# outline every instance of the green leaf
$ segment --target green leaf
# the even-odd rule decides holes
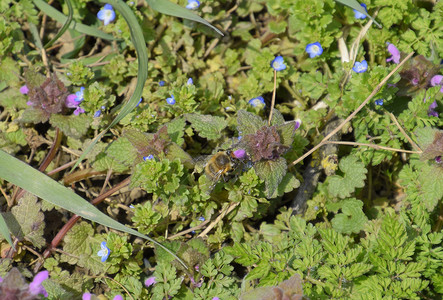
[[[288,24],[284,21],[277,22],[275,21],[271,21],[268,26],[269,26],[270,33],[271,32],[275,34],[279,34],[285,32],[287,25]]]
[[[79,139],[85,135],[90,125],[92,118],[84,114],[76,115],[65,116],[58,114],[52,114],[49,120],[50,124],[54,126],[59,128],[65,135],[77,139]]]
[[[215,116],[208,115],[192,114],[186,114],[185,117],[187,121],[191,123],[191,125],[198,133],[202,137],[211,140],[220,138],[222,130],[227,126],[227,122],[224,118]]]
[[[352,8],[353,9],[355,9],[361,13],[365,14],[368,17],[373,20],[374,23],[380,28],[382,28],[382,26],[371,17],[356,0],[336,0],[334,1],[339,2]]]
[[[169,15],[187,19],[197,22],[201,23],[213,29],[219,34],[223,36],[223,33],[215,27],[205,20],[187,9],[180,6],[167,0],[147,0],[148,5],[158,12]]]
[[[264,260],[262,260],[253,270],[249,272],[249,273],[245,278],[245,280],[252,280],[265,277],[267,276],[271,269],[271,266],[268,261]]]
[[[426,165],[418,171],[419,175],[418,179],[420,183],[420,189],[423,195],[423,203],[428,211],[432,211],[439,202],[443,197],[443,168],[432,161],[433,166]]]
[[[265,181],[266,188],[265,193],[268,197],[272,197],[276,191],[287,171],[287,164],[284,158],[281,157],[276,160],[265,160],[257,162],[254,166],[254,170],[261,180]]]
[[[44,215],[41,211],[41,202],[37,202],[37,197],[31,194],[27,194],[20,199],[17,205],[12,208],[10,218],[6,218],[7,223],[12,233],[20,240],[25,239],[32,242],[35,247],[39,248],[44,246],[46,242],[43,236],[45,224],[44,221]]]
[[[93,164],[94,169],[99,171],[108,170],[113,170],[117,172],[122,172],[132,167],[137,157],[137,154],[134,148],[127,138],[121,137],[114,141],[106,148],[104,152],[97,155],[96,159]]]
[[[276,127],[280,137],[280,141],[284,146],[291,147],[294,140],[295,129],[296,121],[290,121]]]
[[[7,225],[3,216],[3,213],[0,213],[0,234],[11,246],[11,247],[13,246],[10,234],[9,235],[9,230]]]
[[[344,177],[336,175],[329,177],[329,182],[328,189],[332,196],[343,198],[348,197],[354,192],[356,188],[360,188],[364,186],[364,180],[366,179],[366,175],[367,171],[363,163],[357,161],[358,159],[354,156],[348,156],[340,160],[339,166],[340,170],[344,173]]]
[[[0,150],[0,178],[18,186],[31,193],[53,204],[61,207],[84,218],[111,228],[125,232],[148,240],[162,248],[177,259],[186,268],[186,266],[176,255],[159,243],[152,239],[140,233],[121,224],[103,213],[87,201],[76,194],[71,190],[63,186],[49,177],[10,155]]]
[[[264,126],[267,126],[267,122],[263,120],[258,116],[244,110],[239,110],[237,116],[237,129],[239,133],[240,136],[242,136],[250,134],[254,134],[260,129]]]
[[[106,129],[99,134],[84,151],[73,168],[74,170],[78,165],[87,155],[108,130],[118,123],[137,106],[142,95],[144,85],[147,78],[148,66],[148,57],[146,49],[146,44],[144,39],[143,32],[138,22],[131,9],[123,2],[119,0],[99,0],[103,3],[109,3],[119,11],[125,19],[130,30],[131,38],[137,53],[138,61],[138,73],[136,87],[128,102],[123,107],[117,116]]]
[[[185,125],[186,123],[184,118],[180,117],[173,120],[168,123],[167,124],[168,135],[169,135],[172,141],[180,146],[184,144],[184,138],[183,140]]]
[[[107,40],[115,40],[115,37],[100,30],[96,28],[89,26],[73,21],[69,23],[69,28],[74,29],[81,33]],[[33,0],[34,4],[44,13],[60,23],[65,24],[69,18],[42,0]]]
[[[360,232],[364,227],[368,220],[363,211],[362,210],[363,206],[363,202],[354,198],[340,201],[339,204],[340,204],[342,213],[335,215],[331,222],[334,229],[341,233],[347,234]]]
[[[98,252],[101,248],[100,244],[105,239],[94,236],[94,230],[92,226],[85,222],[79,222],[65,235],[64,240],[63,252],[67,253],[60,256],[62,262],[67,262],[67,263],[88,269],[92,274],[97,275],[105,271],[106,267],[106,263],[101,262],[101,257],[97,255]]]

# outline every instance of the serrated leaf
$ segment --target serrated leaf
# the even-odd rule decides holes
[[[43,236],[45,224],[44,221],[44,215],[41,211],[41,203],[37,201],[37,197],[28,193],[19,200],[18,204],[11,209],[11,213],[15,220],[14,221],[18,227],[10,226],[12,233],[20,239],[25,239],[31,241],[35,247],[39,248],[45,245],[46,242]]]
[[[62,255],[61,260],[67,262],[72,265],[75,265],[89,269],[94,275],[97,275],[104,271],[106,267],[105,263],[101,262],[101,257],[96,254],[100,249],[100,244],[103,240],[94,236],[94,230],[91,225],[85,222],[82,222],[75,225],[65,236],[63,250],[68,255]]]
[[[267,276],[271,269],[271,266],[268,261],[263,260],[245,277],[245,280],[255,280],[253,279],[263,278]]]
[[[27,108],[27,109],[23,111],[23,113],[18,120],[18,122],[27,123],[33,123],[35,124],[42,123],[46,122],[48,118],[42,110],[35,109],[31,108]]]
[[[215,116],[208,115],[194,114],[186,114],[185,117],[187,121],[191,123],[191,125],[197,132],[201,137],[211,140],[220,138],[222,130],[227,126],[227,122],[224,118]]]
[[[300,186],[300,182],[293,173],[286,173],[281,182],[278,186],[277,193],[278,196],[282,196],[286,193],[288,193],[297,188]]]
[[[364,227],[368,219],[365,215],[362,209],[363,207],[363,202],[354,198],[352,199],[347,199],[339,202],[340,204],[342,213],[336,214],[331,223],[333,228],[339,232],[347,234],[360,232]]]
[[[271,125],[273,126],[278,125],[283,125],[285,122],[285,120],[282,114],[276,109],[274,109],[271,121]]]
[[[329,181],[328,189],[331,195],[338,197],[343,198],[351,196],[351,193],[355,191],[356,188],[360,188],[364,186],[364,180],[366,179],[366,175],[367,171],[363,163],[359,162],[356,157],[351,155],[344,158],[340,160],[339,166],[340,170],[344,173],[343,177],[338,175],[330,176]]]
[[[425,128],[416,129],[415,133],[417,136],[417,140],[419,144],[423,151],[421,158],[425,160],[434,159],[435,157],[443,155],[443,131],[432,128],[427,127]]]
[[[295,130],[296,123],[295,121],[291,121],[284,124],[277,126],[277,130],[280,136],[280,141],[284,146],[291,147],[294,140],[294,136],[296,129]]]
[[[239,110],[237,116],[237,129],[239,133],[240,136],[242,136],[250,134],[255,134],[258,130],[267,125],[267,122],[263,120],[258,116],[244,110]]]
[[[167,124],[168,135],[169,135],[172,141],[179,145],[183,145],[184,141],[183,137],[184,135],[185,123],[186,125],[185,119],[180,117],[175,119],[171,121]]]
[[[266,160],[257,162],[254,166],[254,170],[261,180],[265,181],[266,191],[265,189],[265,194],[269,197],[273,196],[287,171],[287,164],[284,158],[281,157],[276,160]]]
[[[121,137],[114,141],[105,149],[104,153],[97,155],[96,159],[93,164],[94,169],[99,170],[97,171],[109,170],[111,169],[117,172],[122,172],[130,168],[134,163],[137,157],[137,153],[131,143],[124,137]]]
[[[271,21],[269,24],[269,28],[270,32],[274,33],[275,34],[279,34],[285,32],[287,25],[288,24],[284,21],[277,22],[275,21]]]
[[[420,189],[423,194],[423,203],[428,211],[432,211],[438,203],[439,200],[443,198],[443,167],[435,165],[436,166],[425,166],[419,171],[419,175],[418,179],[421,184],[421,188]]]
[[[90,125],[92,118],[84,114],[67,116],[56,114],[52,114],[49,120],[50,124],[54,126],[59,128],[64,134],[75,139],[79,139],[85,135]]]

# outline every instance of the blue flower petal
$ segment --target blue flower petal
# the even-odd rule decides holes
[[[354,10],[354,17],[357,19],[365,19],[366,17],[366,15],[354,9],[353,12]],[[363,7],[366,12],[367,12],[367,8],[366,4],[363,3],[359,4]]]
[[[110,249],[106,246],[106,242],[104,240],[101,244],[101,250],[98,251],[97,255],[101,257],[101,262],[105,262],[109,256],[110,254]]]
[[[366,72],[368,68],[368,64],[366,60],[361,61],[363,62],[355,62],[354,67],[351,69],[357,73],[361,73]]]
[[[319,42],[315,42],[315,43],[308,44],[305,49],[306,51],[310,56],[310,58],[313,58],[322,54],[323,53],[323,49],[320,43]]]
[[[102,21],[104,21],[104,25],[107,25],[114,20],[116,15],[111,4],[105,4],[104,8],[101,9],[97,14],[98,19]]]
[[[258,96],[258,97],[251,99],[248,101],[249,104],[254,107],[263,107],[265,106],[265,102],[263,97],[262,96]]]
[[[280,71],[286,69],[286,64],[285,66],[284,60],[282,56],[276,56],[273,61],[272,59],[271,66],[275,71]]]
[[[198,8],[200,6],[200,2],[197,0],[188,0],[188,5],[186,5],[186,8],[189,9],[193,10]]]
[[[171,105],[174,105],[176,102],[175,98],[171,93],[171,97],[166,99],[166,102]]]

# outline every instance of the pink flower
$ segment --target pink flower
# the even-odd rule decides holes
[[[21,92],[19,93],[26,94],[24,95],[28,94],[29,90],[29,88],[25,85],[23,85],[20,89],[19,91]]]
[[[155,277],[153,276],[148,278],[147,278],[144,283],[145,283],[145,286],[148,287],[155,284],[156,282]]]
[[[431,86],[433,86],[442,85],[441,90],[440,88],[440,92],[442,92],[443,93],[443,75],[436,75],[431,78],[431,83],[430,81]]]
[[[29,292],[33,295],[37,295],[41,294],[45,296],[46,297],[48,297],[48,294],[43,286],[41,285],[43,281],[45,281],[49,276],[49,272],[47,271],[42,271],[35,275],[35,276],[32,282],[30,283],[29,288]]]
[[[390,58],[386,59],[387,62],[394,61],[394,63],[398,64],[400,61],[400,52],[396,47],[396,46],[390,43],[388,45],[388,51],[392,56]]]

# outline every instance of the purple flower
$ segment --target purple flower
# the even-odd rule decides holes
[[[310,56],[310,58],[313,58],[322,54],[323,52],[323,48],[322,48],[320,43],[319,42],[315,42],[315,43],[308,44],[305,49],[306,51]]]
[[[361,73],[366,72],[368,68],[368,64],[366,60],[361,61],[363,62],[355,62],[354,67],[351,69],[357,73]]]
[[[123,296],[119,295],[116,295],[113,299],[114,300],[124,300]]]
[[[220,300],[219,297],[213,297],[212,300]]]
[[[97,255],[101,257],[101,262],[105,262],[109,256],[111,251],[110,250],[107,246],[105,241],[104,240],[101,244],[101,250],[98,251]]]
[[[375,101],[375,105],[382,106],[384,104],[384,100],[382,99],[378,99],[376,100]]]
[[[237,149],[239,150],[235,150],[233,153],[233,155],[236,157],[234,158],[241,159],[247,158],[246,157],[246,151],[243,149]]]
[[[85,113],[85,110],[83,108],[79,107],[78,106],[74,112],[74,116],[75,114],[76,116],[82,113]]]
[[[197,0],[188,0],[188,4],[186,6],[187,9],[191,9],[192,10],[196,9],[200,6],[200,2]]]
[[[48,297],[48,294],[43,286],[41,285],[43,281],[45,281],[49,276],[49,272],[47,271],[42,271],[38,273],[37,273],[34,278],[32,282],[30,284],[28,289],[31,294],[33,295],[37,295],[41,294],[45,296],[46,297]]]
[[[262,96],[258,96],[258,97],[250,99],[248,102],[251,106],[256,107],[263,107],[265,106],[265,102],[263,97]]]
[[[435,100],[433,103],[429,105],[428,112],[428,116],[438,117],[439,115],[437,111],[435,111],[435,108],[437,108],[437,103]]]
[[[174,105],[176,102],[174,95],[171,94],[171,97],[166,99],[166,102],[171,105]]]
[[[165,81],[161,80],[160,82],[159,80],[159,85],[162,86],[164,86],[165,85]]]
[[[199,272],[199,265],[197,265],[199,264],[195,265],[194,269],[198,272]],[[1,281],[0,280],[0,282],[1,282]]]
[[[80,102],[76,101],[77,97],[75,94],[71,94],[69,95],[68,95],[65,101],[65,103],[66,107],[71,108],[77,108]]]
[[[357,19],[365,19],[366,17],[366,15],[360,12],[355,9],[353,9],[354,13],[354,17]],[[367,8],[366,4],[363,3],[359,4],[363,7],[366,12],[367,12]]]
[[[443,75],[436,75],[431,78],[431,83],[430,81],[431,86],[433,86],[442,85],[441,89],[440,90],[441,93],[443,93],[443,79]]]
[[[443,162],[442,157],[443,156],[437,156],[436,158],[435,156],[435,161],[437,164],[441,164]]]
[[[148,278],[147,278],[144,283],[146,287],[148,287],[155,284],[156,282],[155,277],[153,276]]]
[[[286,69],[286,64],[285,66],[284,60],[282,56],[276,56],[271,62],[271,67],[276,71],[281,71],[285,69]]]
[[[114,20],[116,15],[111,4],[105,4],[104,8],[101,9],[97,14],[98,19],[102,21],[104,21],[104,25],[107,25]]]
[[[298,130],[296,129],[300,128],[302,121],[300,119],[296,119],[295,121],[294,130]]]
[[[95,118],[100,116],[102,112],[100,111],[102,110],[97,110],[94,114],[93,118],[94,117]]]
[[[20,93],[21,93],[25,95],[28,94],[29,90],[30,89],[26,86],[28,85],[24,85],[19,89]]]
[[[386,59],[387,62],[394,61],[394,63],[398,64],[400,61],[400,52],[396,47],[396,46],[390,43],[388,43],[388,47],[387,48],[388,52],[392,55],[390,58]]]
[[[91,300],[92,294],[87,292],[82,295],[82,300]]]

